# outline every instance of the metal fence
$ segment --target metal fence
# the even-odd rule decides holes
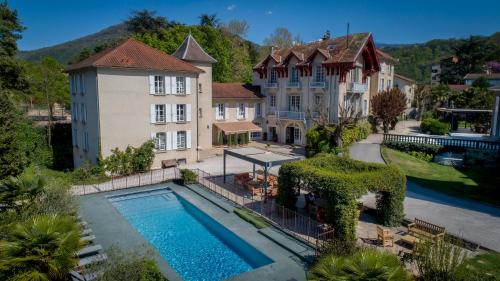
[[[73,195],[84,195],[96,193],[116,190],[142,186],[161,183],[162,182],[178,178],[179,172],[179,168],[170,168],[164,169],[151,170],[148,172],[135,174],[127,176],[113,177],[111,180],[101,183],[85,185],[74,185],[71,190]]]
[[[384,134],[384,142],[388,141],[409,142],[413,143],[430,144],[441,145],[445,147],[454,147],[469,148],[489,150],[493,150],[500,151],[500,142],[496,141],[479,140],[473,139],[462,138],[440,137],[417,136],[409,135]]]
[[[283,206],[278,204],[272,199],[264,200],[260,197],[254,197],[249,193],[241,192],[241,187],[225,182],[223,188],[221,182],[223,179],[221,175],[214,176],[206,172],[199,169],[192,169],[197,175],[197,180],[199,185],[234,203],[235,204],[245,208],[262,217],[272,224],[287,232],[289,234],[315,247],[322,241],[333,239],[333,233],[332,229],[308,216],[289,209]],[[239,195],[234,191],[240,191]]]
[[[201,187],[241,207],[245,208],[262,217],[267,221],[282,230],[316,248],[323,241],[333,239],[333,230],[326,228],[325,224],[319,222],[308,216],[286,208],[278,204],[272,199],[265,200],[261,197],[255,197],[245,191],[241,188],[231,183],[222,183],[222,175],[215,176],[199,169],[191,169],[197,176],[197,181]],[[148,171],[149,172],[119,177],[115,177],[108,181],[102,183],[86,185],[76,185],[71,188],[74,195],[85,195],[102,192],[110,191],[156,184],[166,181],[180,178],[180,168],[169,168]]]

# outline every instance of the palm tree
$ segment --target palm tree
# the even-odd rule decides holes
[[[405,270],[397,258],[397,257],[389,253],[377,251],[370,249],[360,251],[349,257],[338,257],[334,255],[329,255],[321,259],[312,269],[309,274],[309,281],[343,280],[348,281],[362,280],[381,281],[399,281],[412,280],[412,278]]]
[[[66,280],[67,274],[70,269],[76,266],[77,262],[75,254],[83,245],[79,238],[80,230],[79,226],[73,217],[61,215],[54,215],[50,216],[39,216],[25,222],[16,224],[12,228],[5,241],[0,241],[0,272],[7,272],[6,280],[35,280],[39,281],[52,280]]]
[[[42,192],[45,185],[44,180],[38,177],[18,176],[20,177],[10,177],[0,183],[0,212],[4,209],[21,209],[23,205],[29,204],[34,198]]]

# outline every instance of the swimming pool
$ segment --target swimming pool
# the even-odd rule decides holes
[[[113,205],[126,219],[160,254],[179,275],[186,281],[202,280],[213,281],[222,280],[251,270],[272,263],[272,260],[180,196],[168,189],[163,189],[151,191],[113,196],[107,198]]]

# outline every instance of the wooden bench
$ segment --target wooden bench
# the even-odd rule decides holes
[[[163,160],[161,161],[162,165],[162,168],[167,168],[176,167],[178,163],[176,159],[169,159],[167,160]]]
[[[407,227],[408,229],[408,233],[416,237],[421,238],[431,239],[435,241],[439,241],[443,239],[445,235],[445,228],[440,226],[435,225],[431,223],[415,218],[414,222],[409,224]]]

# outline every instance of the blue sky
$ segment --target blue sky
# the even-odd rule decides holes
[[[9,5],[17,10],[23,23],[27,28],[18,44],[21,50],[29,50],[49,46],[96,32],[111,25],[116,24],[127,18],[131,10],[146,9],[156,10],[158,14],[174,20],[188,24],[197,24],[200,13],[215,13],[223,21],[234,19],[244,19],[249,23],[250,27],[246,38],[260,44],[276,27],[287,27],[294,35],[298,33],[304,41],[317,40],[328,28],[333,36],[344,35],[346,31],[346,23],[350,22],[351,32],[372,32],[377,43],[408,43],[423,42],[436,38],[461,38],[479,34],[488,35],[500,30],[500,0],[455,1],[445,0],[400,0],[396,1],[382,0],[371,1],[365,0],[350,1],[336,0],[265,1],[261,0],[246,1],[242,0],[227,1],[223,0],[180,1],[176,0],[145,0],[141,1],[123,0],[46,1],[34,0],[9,0]]]

